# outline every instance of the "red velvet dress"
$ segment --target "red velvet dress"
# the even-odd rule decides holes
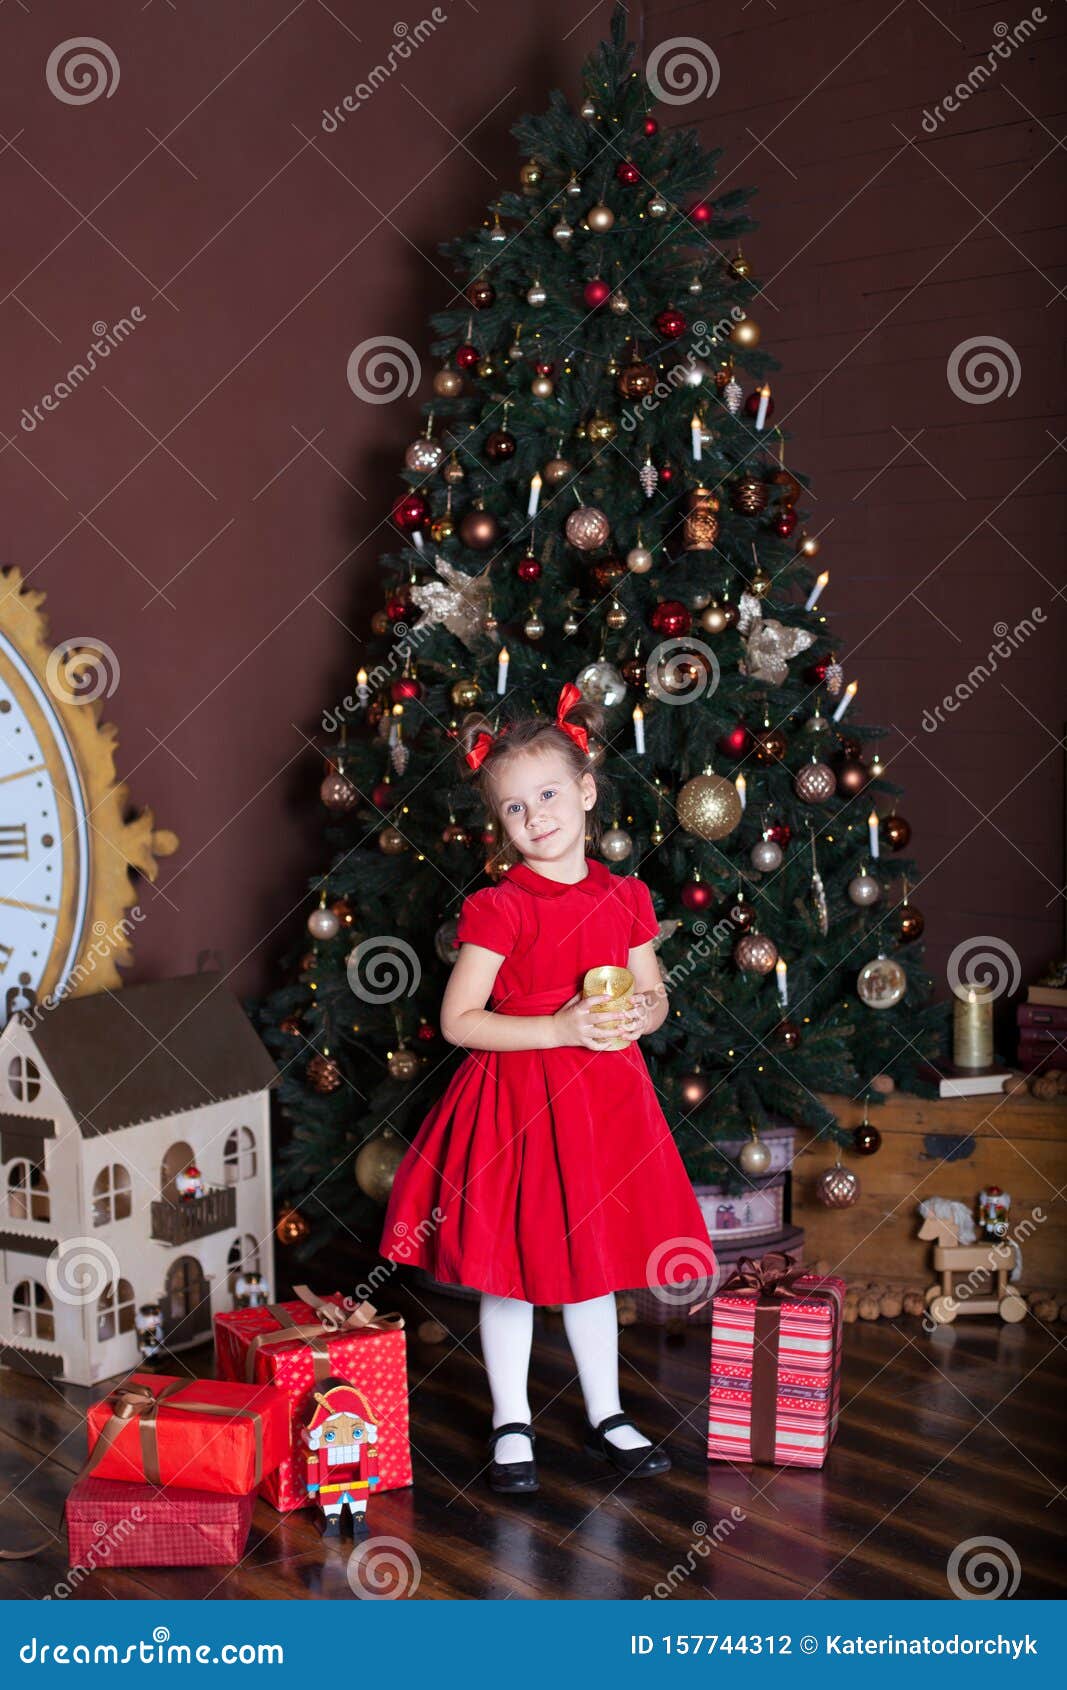
[[[470,1051],[424,1122],[397,1173],[385,1217],[381,1250],[392,1261],[421,1266],[442,1281],[544,1305],[582,1301],[614,1290],[680,1283],[714,1273],[714,1256],[699,1208],[637,1042],[617,1051],[593,1051],[581,1046],[499,1052]],[[658,929],[648,888],[636,878],[617,878],[598,860],[586,859],[587,877],[572,886],[553,881],[520,862],[498,885],[475,892],[462,906],[457,938],[496,951],[503,957],[488,1007],[501,1015],[550,1015],[580,989],[585,972],[596,965],[627,965],[629,950],[655,937]]]

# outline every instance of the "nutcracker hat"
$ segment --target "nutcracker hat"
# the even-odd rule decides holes
[[[376,1425],[376,1416],[364,1393],[348,1381],[337,1377],[329,1377],[315,1387],[316,1406],[313,1413],[306,1422],[308,1431],[315,1431],[334,1415],[345,1414],[361,1420],[372,1426]]]

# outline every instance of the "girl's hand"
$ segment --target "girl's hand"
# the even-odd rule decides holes
[[[579,992],[550,1017],[556,1034],[556,1046],[580,1046],[593,1050],[602,1049],[605,1045],[623,1034],[623,1012],[611,1015],[591,1013],[593,1007],[614,1001],[609,993],[585,998]]]
[[[637,1040],[648,1030],[651,1012],[651,1004],[650,995],[646,993],[632,993],[630,999],[632,1007],[623,1011],[618,1033],[632,1042]]]

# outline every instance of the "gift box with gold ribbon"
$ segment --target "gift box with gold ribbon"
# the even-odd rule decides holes
[[[314,1408],[314,1390],[328,1377],[345,1379],[362,1390],[376,1418],[380,1492],[412,1483],[408,1422],[406,1347],[403,1318],[397,1314],[380,1314],[370,1302],[354,1303],[337,1295],[324,1298],[298,1285],[296,1301],[234,1311],[214,1318],[217,1370],[222,1379],[275,1385],[287,1394],[291,1415],[289,1451],[279,1467],[263,1480],[259,1493],[283,1512],[312,1505],[306,1489],[306,1456],[301,1428]]]
[[[839,1408],[844,1280],[830,1276],[818,1276],[797,1266],[789,1256],[769,1251],[760,1260],[744,1257],[712,1299],[711,1364],[708,1459],[733,1462],[821,1467],[835,1433]]]
[[[282,1463],[289,1451],[289,1400],[281,1389],[269,1384],[247,1384],[136,1373],[105,1397],[89,1406],[87,1418],[89,1457],[81,1476],[233,1495],[249,1494]]]

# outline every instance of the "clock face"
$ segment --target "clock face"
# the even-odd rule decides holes
[[[0,628],[0,995],[0,1024],[31,995],[39,999],[63,994],[87,934],[90,902],[90,866],[88,808],[62,716],[49,689],[10,638]]]

